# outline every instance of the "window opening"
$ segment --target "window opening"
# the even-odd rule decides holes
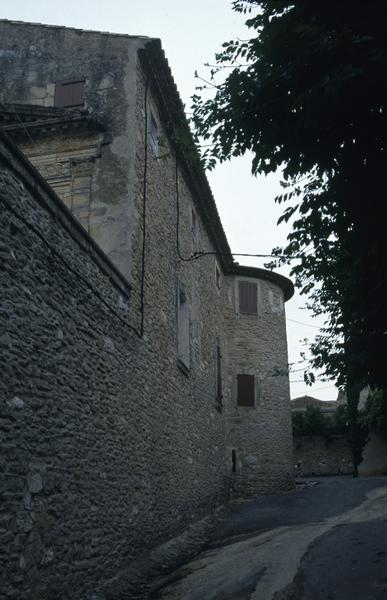
[[[192,237],[193,241],[196,241],[197,237],[197,220],[195,211],[192,208],[191,211],[191,229]]]
[[[255,379],[254,375],[238,374],[237,377],[237,406],[254,407],[255,405]]]
[[[257,315],[257,283],[246,281],[239,281],[239,312],[243,314],[253,315]]]
[[[180,282],[178,283],[177,298],[177,321],[178,337],[177,344],[178,342],[177,353],[179,362],[187,369],[189,369],[190,363],[190,320],[188,299],[185,285]]]
[[[220,412],[222,412],[223,406],[222,379],[222,357],[220,344],[218,339],[217,341],[216,346],[216,409]]]
[[[54,107],[59,107],[68,108],[80,106],[84,105],[84,94],[85,80],[81,79],[75,80],[59,81],[55,83]]]
[[[217,264],[215,266],[215,280],[217,289],[220,290],[221,288],[221,275],[220,270]]]
[[[151,112],[150,125],[150,141],[152,149],[156,157],[158,154],[158,128],[157,123],[152,113]]]

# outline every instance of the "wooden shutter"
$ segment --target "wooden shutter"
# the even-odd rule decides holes
[[[257,315],[257,284],[253,282],[245,281],[239,281],[239,312],[243,314]]]
[[[216,379],[217,377],[216,386],[216,396],[218,401],[222,401],[222,378],[221,351],[220,346],[221,345],[217,344],[216,351]]]
[[[190,322],[189,305],[185,285],[178,281],[177,300],[177,308],[178,312],[177,319],[177,333],[178,335],[177,340],[178,360],[183,364],[186,369],[189,369],[190,363]]]
[[[191,209],[191,228],[192,236],[193,240],[196,240],[197,226],[197,222],[195,210]]]
[[[151,112],[150,125],[150,141],[152,149],[155,155],[157,156],[158,152],[158,128],[157,123],[152,113]]]
[[[255,404],[255,379],[254,375],[237,374],[237,404],[240,406],[244,406],[253,407]]]
[[[57,107],[72,107],[79,106],[83,105],[84,101],[84,89],[85,81],[83,80],[63,81],[55,83],[55,94],[54,105]]]

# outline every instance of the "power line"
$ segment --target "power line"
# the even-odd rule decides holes
[[[305,383],[304,379],[300,379],[298,380],[290,380],[289,383],[300,383],[304,382]],[[325,380],[318,378],[316,378],[315,381],[319,381],[323,382]]]
[[[329,385],[331,386],[326,386],[318,388],[315,388],[311,387],[310,391],[314,393],[314,392],[321,391],[326,389],[330,389],[335,388],[337,389],[337,386],[335,385]],[[297,382],[289,382],[292,383],[305,383],[301,380]]]
[[[322,329],[323,328],[315,325],[314,325],[298,321],[290,318],[286,318],[286,320],[297,324],[301,325],[318,329]]]

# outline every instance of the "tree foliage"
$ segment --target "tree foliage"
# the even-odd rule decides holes
[[[369,394],[365,406],[360,415],[360,421],[363,426],[367,427],[368,431],[372,429],[378,432],[386,434],[387,432],[387,409],[386,394],[383,390],[376,389]]]
[[[252,0],[247,2],[234,2],[235,11],[249,13],[250,39],[226,41],[216,58],[218,63],[211,70],[210,80],[193,99],[193,122],[197,135],[213,142],[203,155],[208,166],[251,151],[253,173],[267,173],[282,169],[284,193],[275,200],[286,205],[281,221],[292,220],[293,228],[285,248],[276,249],[277,254],[287,256],[289,265],[296,255],[301,259],[293,263],[292,274],[301,292],[308,294],[315,313],[326,316],[325,327],[312,347],[314,367],[322,368],[329,378],[335,378],[342,387],[353,387],[352,398],[358,398],[358,392],[366,381],[387,389],[386,350],[387,312],[384,308],[384,298],[387,291],[387,259],[384,173],[386,166],[387,37],[384,3],[378,0],[328,3],[322,0]],[[227,76],[218,84],[220,71],[227,67]]]
[[[280,221],[292,221],[293,228],[286,247],[275,249],[275,254],[287,257],[277,260],[293,265],[291,273],[301,292],[309,295],[309,303],[316,314],[325,315],[325,325],[312,347],[312,366],[321,369],[347,391],[349,410],[348,416],[352,427],[355,463],[359,461],[360,433],[358,429],[357,409],[360,391],[365,383],[387,390],[387,312],[384,307],[387,290],[387,263],[385,185],[387,138],[387,45],[385,5],[382,1],[338,0],[334,4],[321,0],[238,0],[233,3],[234,10],[247,14],[250,39],[225,42],[211,70],[210,79],[193,98],[193,122],[197,135],[212,142],[202,157],[210,168],[217,162],[252,152],[252,173],[269,173],[282,168],[284,193],[275,199],[286,206]],[[219,76],[227,71],[227,75],[218,83]]]
[[[321,435],[326,437],[337,434],[341,435],[348,434],[348,414],[347,407],[345,405],[337,407],[333,416],[324,414],[319,406],[308,406],[305,411],[295,412],[292,413],[292,419],[293,435]]]

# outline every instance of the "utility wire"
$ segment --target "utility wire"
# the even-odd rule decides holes
[[[314,325],[298,321],[287,317],[286,320],[297,324],[301,325],[318,329],[322,329],[323,328],[315,325]]]
[[[329,385],[331,386],[326,386],[318,388],[312,388],[310,391],[314,393],[315,392],[323,390],[328,389],[336,388],[337,390],[337,386],[335,385]],[[302,379],[301,381],[297,382],[289,382],[292,383],[304,383]]]
[[[207,256],[247,257],[262,258],[282,258],[292,260],[298,260],[304,258],[303,254],[291,256],[285,255],[279,255],[259,253],[252,254],[250,253],[223,253],[215,251],[206,251],[202,250],[196,251],[187,257],[182,255],[180,247],[180,199],[179,184],[178,161],[176,154],[175,163],[175,184],[176,206],[176,251],[179,259],[184,262],[191,262]]]

